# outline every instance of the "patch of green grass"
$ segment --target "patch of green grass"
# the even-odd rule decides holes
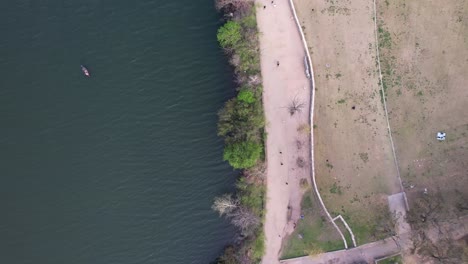
[[[254,12],[250,12],[250,14],[244,17],[241,21],[241,23],[244,27],[249,28],[255,29],[257,26],[256,13]]]
[[[385,77],[382,81],[382,87],[385,93],[387,92],[388,86],[388,81],[387,83],[386,79]]]
[[[390,49],[392,45],[392,39],[390,33],[381,26],[379,26],[378,29],[379,47],[379,48],[383,48]]]
[[[302,178],[300,181],[300,186],[302,190],[308,190],[309,188],[309,184],[306,179]]]
[[[356,222],[351,219],[346,219],[346,216],[345,218],[348,224],[352,229],[353,232],[355,236],[356,242],[358,245],[366,243],[371,241],[370,237],[371,237],[372,230],[374,230],[373,224],[369,225],[366,223]]]
[[[417,94],[417,96],[423,96],[423,92],[421,91],[420,90]]]
[[[346,100],[345,99],[341,99],[337,101],[338,104],[342,104],[346,102]]]
[[[376,263],[380,264],[403,264],[403,260],[401,256],[402,255],[398,255],[396,256],[395,256],[381,260]]]
[[[304,195],[302,202],[301,207],[303,210],[309,210],[313,208],[313,206],[312,199],[310,195]]]
[[[401,85],[401,80],[402,82],[401,77],[399,74],[396,78],[396,80],[394,82],[395,85]]]
[[[254,259],[261,259],[264,253],[265,249],[265,235],[263,231],[263,228],[260,228],[258,233],[253,243],[252,248],[252,255]]]
[[[359,153],[359,155],[362,160],[362,161],[366,163],[368,160],[368,153]]]
[[[348,245],[348,247],[354,247],[351,235],[344,224],[341,220],[338,220],[334,222],[339,228],[342,232],[345,237],[346,241]]]
[[[386,68],[383,72],[384,76],[385,74],[388,75],[392,75],[392,69],[390,68]]]
[[[326,164],[326,168],[327,167],[331,169],[333,169],[333,165],[331,163],[327,162]]]
[[[330,189],[330,193],[334,194],[338,194],[341,195],[342,193],[341,186],[337,185],[335,181]]]
[[[343,243],[337,233],[325,217],[320,215],[320,209],[317,202],[310,191],[304,195],[301,208],[304,219],[299,220],[295,230],[287,240],[283,247],[283,254],[281,259],[317,254],[323,252],[338,250],[343,248]]]
[[[363,208],[360,211],[352,210],[341,214],[351,228],[355,236],[356,242],[359,245],[379,240],[390,237],[394,231],[389,227],[394,226],[390,212],[387,205],[381,204]],[[362,203],[361,199],[359,199],[358,203]]]
[[[236,185],[240,199],[241,204],[246,207],[252,210],[258,217],[262,218],[264,212],[263,207],[264,203],[264,199],[266,192],[266,187],[263,185],[257,185],[248,183],[244,177],[241,177],[238,181]]]
[[[341,77],[343,75],[341,73],[337,73],[336,75],[335,73],[335,76],[337,79]]]
[[[384,105],[384,100],[383,91],[381,90],[379,90],[380,97],[382,105]]]

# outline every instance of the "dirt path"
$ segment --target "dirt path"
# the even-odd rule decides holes
[[[283,238],[293,231],[295,222],[300,218],[300,204],[303,193],[299,184],[302,178],[310,180],[309,162],[310,158],[309,142],[308,111],[310,107],[310,82],[305,73],[304,61],[305,53],[289,4],[287,0],[275,1],[257,0],[257,19],[260,32],[261,64],[264,89],[263,99],[265,108],[267,137],[266,144],[267,172],[267,194],[265,228],[266,244],[266,250],[262,262],[270,264],[279,263],[279,256]],[[295,100],[303,105],[302,110],[291,116],[287,107]],[[303,160],[305,164],[300,165],[299,160]]]

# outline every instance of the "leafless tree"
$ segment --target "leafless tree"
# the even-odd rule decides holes
[[[292,116],[296,113],[301,113],[303,108],[305,107],[305,104],[295,97],[294,98],[291,102],[288,107],[288,110],[291,116]]]
[[[212,209],[218,212],[220,216],[227,215],[229,215],[239,207],[239,201],[231,194],[225,194],[223,195],[215,198],[215,200],[212,206]]]
[[[238,19],[240,18],[247,13],[252,8],[254,0],[215,0],[215,7],[216,9],[224,14],[225,19],[229,20],[230,19]]]
[[[244,171],[244,176],[251,181],[259,180],[262,181],[265,177],[266,164],[263,162],[259,162],[257,165]]]
[[[215,198],[214,204],[212,205],[212,209],[218,212],[220,216],[224,215],[229,218],[232,224],[240,229],[243,236],[248,236],[252,234],[255,229],[260,223],[259,217],[255,215],[252,211],[245,207],[241,206],[239,201],[236,197],[235,199],[232,194],[227,194]]]
[[[449,264],[466,263],[468,257],[464,251],[463,246],[458,244],[453,240],[445,236],[439,239],[435,243],[426,233],[426,231],[421,231],[415,236],[412,237],[413,241],[414,249],[416,253],[424,257],[437,261],[436,263]]]
[[[410,210],[407,215],[407,219],[414,231],[414,235],[412,237],[413,247],[412,251],[426,258],[429,258],[438,263],[446,263],[448,264],[463,263],[463,259],[467,257],[463,249],[463,245],[461,245],[451,237],[450,229],[456,224],[457,215],[459,208],[447,202],[442,194],[437,191],[427,194],[422,194],[416,198]]]
[[[437,193],[433,194],[426,194],[422,195],[416,199],[413,203],[412,208],[409,212],[407,216],[407,220],[411,225],[413,229],[418,230],[420,229],[437,227],[439,222],[455,217],[451,213],[449,206],[444,205],[443,199],[441,195]]]
[[[261,84],[262,80],[259,74],[254,74],[256,75],[251,75],[250,74],[249,79],[248,81],[249,85],[253,86],[257,86]]]
[[[240,206],[238,209],[233,211],[227,216],[231,218],[231,223],[240,229],[242,234],[246,236],[251,235],[255,228],[260,224],[260,220],[253,212],[248,209],[244,207]]]

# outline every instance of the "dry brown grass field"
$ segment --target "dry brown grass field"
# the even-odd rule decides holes
[[[315,120],[313,126],[315,138],[315,158],[317,182],[325,203],[333,217],[340,214],[347,220],[357,237],[359,245],[387,235],[378,227],[387,208],[387,196],[401,191],[398,175],[400,170],[404,190],[408,193],[410,209],[424,193],[442,195],[438,198],[443,207],[454,207],[458,216],[465,214],[468,205],[468,1],[460,0],[438,1],[396,0],[377,1],[377,23],[378,45],[375,36],[373,0],[294,0],[312,57],[316,81]],[[398,168],[394,161],[383,102],[381,87],[385,90],[388,114],[396,153]],[[376,44],[379,48],[383,82],[380,83]],[[438,131],[446,133],[446,141],[435,140]]]
[[[384,108],[381,101],[378,70],[376,62],[376,44],[373,15],[373,2],[368,0],[341,1],[335,0],[295,0],[297,11],[306,36],[313,61],[316,81],[315,119],[314,124],[316,173],[318,185],[325,203],[333,217],[342,214],[355,233],[358,245],[381,238],[379,230],[380,219],[387,208],[387,195],[400,192],[397,168],[394,161]]]
[[[468,1],[460,0],[436,1],[398,0],[400,1],[379,1],[377,5],[382,72],[388,97],[388,108],[401,174],[409,198],[420,195],[426,187],[429,193],[439,192],[443,194],[448,205],[462,199],[467,205],[468,185],[468,37]],[[445,141],[436,141],[436,134],[439,130],[447,134]]]

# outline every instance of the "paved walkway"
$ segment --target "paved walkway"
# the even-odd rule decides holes
[[[366,263],[374,263],[374,259],[379,259],[383,257],[392,255],[401,252],[397,244],[392,238],[389,238],[384,240],[371,243],[355,248],[320,254],[316,256],[310,257],[309,256],[281,261],[281,263],[288,264],[337,264]]]
[[[400,192],[402,193],[399,193],[388,196],[388,199],[389,209],[396,221],[396,230],[395,230],[397,234],[403,234],[407,233],[411,231],[411,226],[407,223],[406,218],[406,195],[404,192]]]

